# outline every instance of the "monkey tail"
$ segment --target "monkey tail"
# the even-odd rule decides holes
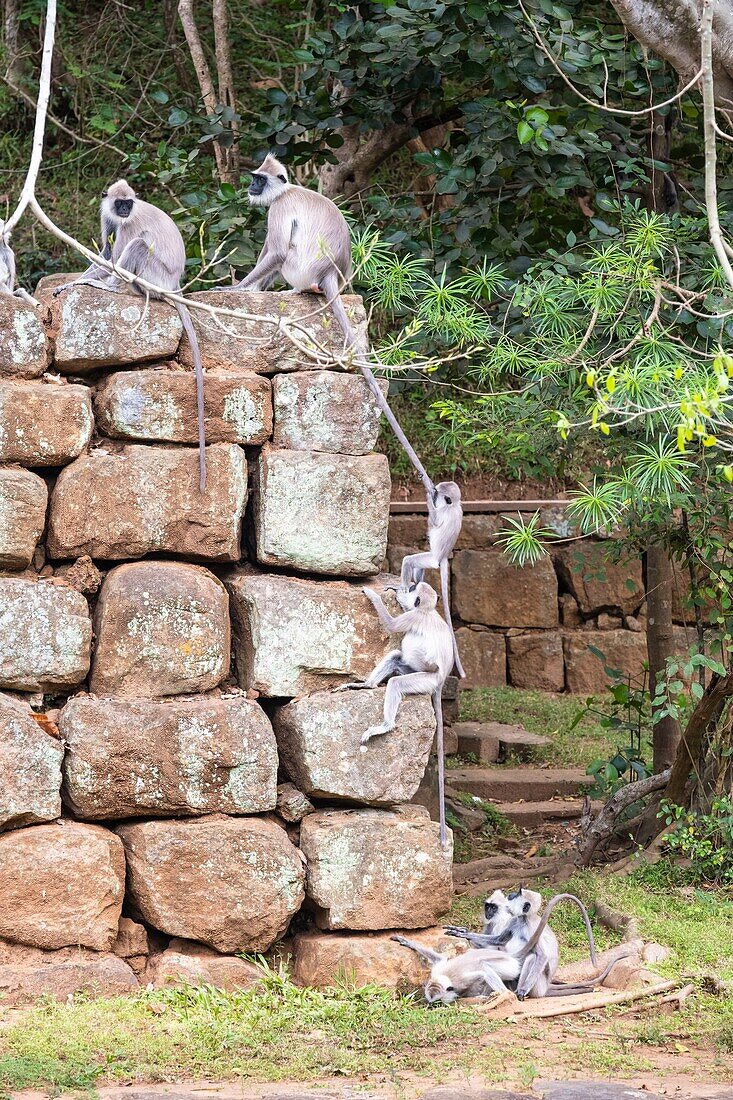
[[[552,997],[567,996],[592,992],[595,987],[602,984],[609,975],[617,963],[634,955],[631,950],[612,959],[601,972],[584,982],[574,983],[553,982],[546,991],[545,996]]]
[[[444,735],[442,705],[442,683],[433,694],[432,699],[436,722],[436,730],[438,770],[439,815],[440,829],[440,840],[443,847],[447,846],[447,836],[445,806],[445,772],[444,749]]]
[[[593,933],[586,907],[577,896],[567,893],[562,893],[552,897],[545,908],[543,915],[537,928],[524,950],[525,956],[531,953],[536,946],[549,921],[550,916],[555,906],[565,900],[570,901],[578,907],[582,916],[589,944],[591,960],[594,966],[598,966],[598,961]]]
[[[203,371],[198,340],[188,309],[181,303],[175,302],[184,330],[190,344],[194,363],[196,383],[199,460],[199,487],[202,492],[206,486],[206,466],[204,412],[204,386]]]
[[[348,318],[341,299],[338,276],[335,271],[330,271],[321,280],[321,286],[343,333],[348,349],[356,344],[356,350],[359,357],[359,367],[377,403],[414,468],[423,482],[426,492],[430,493],[434,487],[433,483],[393,413],[380,388],[374,375],[366,361],[367,350],[361,341],[357,341],[357,335]]]
[[[450,586],[449,575],[449,563],[447,557],[440,562],[441,593],[442,597],[444,617],[451,631],[454,663],[457,672],[460,679],[465,679],[465,673],[459,655],[455,633],[453,626],[450,608],[450,601],[449,590]]]

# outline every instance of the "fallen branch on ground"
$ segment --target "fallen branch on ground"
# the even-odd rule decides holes
[[[680,984],[678,980],[667,980],[652,986],[623,991],[603,992],[556,998],[529,999],[523,1002],[518,1001],[513,994],[500,994],[497,1000],[467,1002],[473,1004],[477,1010],[489,1016],[495,1014],[497,1018],[511,1019],[532,1018],[548,1018],[580,1013],[619,1004],[630,1003],[668,993],[677,988]]]
[[[613,931],[621,932],[623,942],[641,938],[636,918],[614,910],[603,902],[597,901],[594,905],[594,913],[599,922],[605,927]]]

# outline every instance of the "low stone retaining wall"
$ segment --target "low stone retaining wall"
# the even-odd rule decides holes
[[[590,647],[602,651],[609,666],[637,678],[646,659],[646,603],[642,560],[612,561],[613,539],[576,540],[561,507],[541,507],[541,524],[568,541],[552,548],[551,555],[534,566],[515,569],[495,541],[506,524],[501,512],[465,514],[463,528],[451,562],[451,601],[454,626],[466,674],[462,687],[511,686],[586,695],[603,690],[607,682],[602,661]],[[400,512],[391,516],[388,540],[387,568],[397,571],[404,555],[425,548],[424,515]],[[685,652],[697,641],[691,613],[686,606],[687,585],[678,575],[674,614],[679,652]]]

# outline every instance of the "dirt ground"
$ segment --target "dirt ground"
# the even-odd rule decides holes
[[[567,1060],[582,1065],[582,1048],[610,1037],[611,1019],[587,1014],[581,1019],[537,1020],[517,1031],[510,1025],[486,1035],[480,1044],[493,1047],[493,1063],[497,1049],[503,1054],[501,1070],[487,1078],[480,1074],[467,1075],[456,1069],[441,1072],[380,1074],[346,1082],[343,1077],[332,1077],[306,1082],[255,1083],[244,1080],[223,1082],[185,1081],[148,1085],[137,1082],[128,1086],[100,1087],[96,1093],[100,1100],[310,1100],[488,1100],[505,1095],[506,1100],[539,1100],[552,1081],[551,1100],[565,1100],[556,1082],[575,1083],[572,1100],[623,1100],[640,1096],[676,1098],[680,1100],[733,1100],[733,1057],[722,1057],[709,1050],[670,1043],[668,1048],[649,1045],[643,1051],[644,1070],[625,1072],[622,1065],[610,1074],[595,1073],[591,1067],[574,1072],[563,1069]],[[525,1066],[530,1059],[536,1074],[531,1081],[517,1074],[516,1066],[518,1045]],[[13,1092],[13,1100],[48,1100],[49,1093],[34,1091]],[[438,1057],[448,1065],[452,1057],[443,1044]],[[454,1051],[453,1064],[460,1064],[461,1050]],[[70,1094],[53,1093],[57,1100],[62,1100]],[[431,1061],[431,1051],[425,1051],[426,1065]]]

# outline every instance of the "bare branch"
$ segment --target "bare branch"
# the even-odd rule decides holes
[[[589,828],[585,841],[579,853],[579,865],[588,867],[599,844],[610,837],[620,814],[636,801],[666,786],[671,774],[671,768],[666,771],[626,785],[616,792],[601,810]]]
[[[226,0],[213,0],[212,12],[219,93],[219,102],[236,112],[236,98],[228,29],[228,16]],[[230,182],[236,183],[239,177],[238,148],[239,128],[235,117],[231,123],[234,139],[234,145],[223,150]]]
[[[195,20],[194,7],[194,0],[179,0],[178,12],[196,74],[206,112],[210,115],[215,114],[217,109],[217,98],[210,69]],[[221,182],[237,182],[230,178],[226,151],[215,138],[213,145],[218,174]]]

